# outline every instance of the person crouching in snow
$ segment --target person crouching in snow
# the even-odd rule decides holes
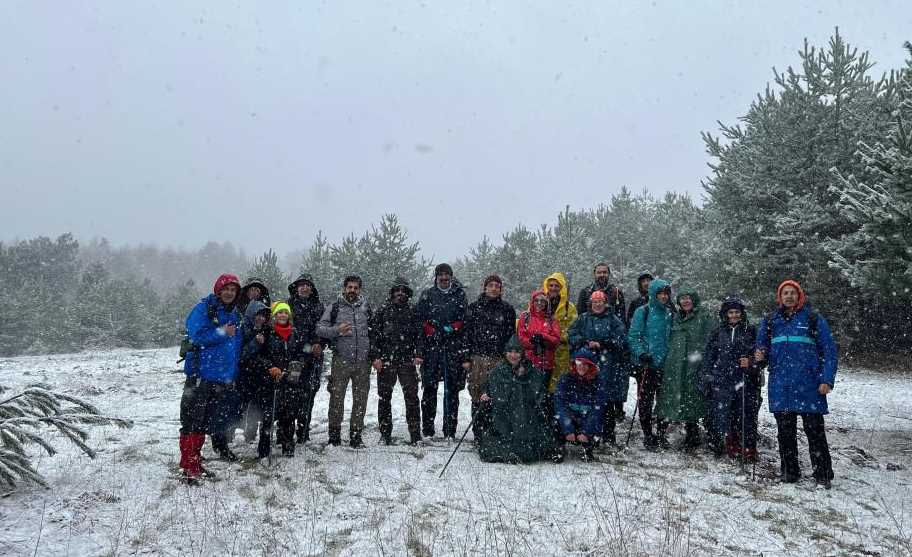
[[[278,419],[277,442],[282,448],[282,455],[289,457],[294,456],[296,419],[300,408],[304,406],[306,397],[310,395],[310,387],[307,381],[306,371],[312,354],[312,348],[308,340],[295,331],[291,318],[291,308],[286,302],[277,302],[272,309],[272,333],[266,338],[266,357],[269,362],[268,372],[277,385],[277,389],[276,416],[268,420],[264,418],[261,428],[258,456],[262,458],[268,456],[270,449],[269,444],[272,419]]]
[[[582,446],[583,452],[582,457],[584,461],[594,461],[593,449],[595,437],[601,435],[602,431],[606,403],[604,390],[598,377],[599,369],[595,362],[597,358],[593,352],[586,347],[575,351],[570,363],[571,370],[560,378],[555,395],[555,404],[559,425],[564,436],[564,442]]]
[[[550,376],[534,366],[523,354],[523,349],[515,335],[506,343],[504,360],[489,375],[480,399],[483,404],[488,404],[490,420],[478,443],[480,459],[486,462],[526,463],[553,458],[555,462],[561,461],[550,427],[550,420],[545,403]]]
[[[758,362],[769,361],[769,383],[768,387],[769,407],[777,422],[782,479],[785,483],[796,483],[801,476],[797,443],[797,417],[801,416],[808,443],[814,478],[819,485],[829,489],[833,478],[832,463],[825,431],[824,415],[828,413],[827,396],[833,389],[838,363],[837,347],[826,319],[811,308],[799,282],[786,280],[777,287],[776,299],[778,308],[773,314],[765,318],[758,327],[755,357]]]
[[[187,317],[186,324],[189,340],[192,345],[185,360],[186,379],[180,407],[180,467],[187,482],[192,485],[197,485],[200,476],[206,473],[201,464],[201,449],[205,442],[206,432],[212,432],[213,445],[221,457],[227,460],[238,460],[228,447],[224,432],[227,426],[223,424],[235,416],[237,410],[227,403],[233,390],[238,370],[242,336],[239,332],[239,316],[235,306],[240,286],[238,278],[231,274],[222,274],[215,282],[213,292],[197,304]]]
[[[575,349],[586,348],[594,353],[599,371],[599,381],[603,390],[608,409],[604,413],[603,428],[599,435],[604,442],[612,445],[616,445],[615,430],[617,415],[616,408],[626,400],[629,388],[629,375],[627,361],[624,356],[628,349],[625,326],[607,305],[608,298],[604,292],[596,290],[589,299],[589,311],[581,315],[571,326],[568,335],[571,347]]]
[[[753,348],[756,338],[756,327],[750,324],[743,302],[738,297],[728,297],[723,302],[719,313],[720,324],[710,336],[704,351],[703,366],[698,388],[706,399],[710,446],[716,456],[721,456],[726,450],[731,457],[741,456],[752,463],[757,457],[757,424],[756,420],[761,378],[761,371],[754,360]]]

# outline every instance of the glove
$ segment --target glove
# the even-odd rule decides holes
[[[282,372],[281,368],[276,367],[272,367],[268,370],[270,375],[274,380],[278,379]]]
[[[446,325],[443,327],[443,331],[447,334],[451,334],[456,330],[450,325]]]
[[[425,337],[429,337],[433,336],[436,331],[436,329],[429,321],[425,321],[423,325],[423,330]]]
[[[639,362],[644,366],[652,364],[654,358],[650,355],[652,354],[644,353],[646,354],[641,354],[639,357]]]

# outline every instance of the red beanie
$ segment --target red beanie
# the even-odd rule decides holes
[[[590,301],[595,301],[599,300],[603,301],[607,301],[607,298],[604,292],[600,290],[595,290],[590,296]]]
[[[776,294],[776,301],[777,305],[782,306],[782,298],[781,296],[783,288],[787,286],[793,286],[798,292],[798,303],[795,310],[800,310],[805,304],[807,300],[806,295],[801,286],[797,281],[789,279],[784,281],[777,287]]]
[[[228,273],[220,275],[214,284],[213,290],[216,295],[218,295],[224,287],[230,284],[235,284],[240,290],[241,286],[240,281],[236,275]]]

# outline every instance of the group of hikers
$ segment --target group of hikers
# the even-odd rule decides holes
[[[229,447],[239,426],[249,443],[257,439],[258,458],[271,456],[273,433],[284,457],[294,455],[296,445],[309,441],[312,410],[321,384],[324,350],[330,349],[328,445],[340,446],[346,393],[351,382],[352,404],[347,443],[354,449],[365,447],[362,435],[373,368],[377,375],[379,433],[384,444],[394,444],[391,396],[398,381],[403,393],[409,444],[417,445],[434,436],[439,386],[443,385],[442,432],[445,439],[456,439],[460,392],[468,386],[472,407],[472,431],[481,460],[491,462],[563,461],[573,445],[584,461],[595,460],[594,447],[617,445],[616,424],[624,419],[630,378],[637,380],[634,418],[638,414],[645,449],[669,450],[668,424],[683,423],[685,434],[680,449],[691,452],[706,443],[715,455],[757,461],[757,418],[767,369],[769,408],[777,423],[781,479],[794,484],[801,476],[797,443],[797,419],[800,415],[807,437],[814,480],[828,489],[834,475],[823,421],[837,368],[837,349],[825,318],[812,309],[800,284],[788,279],[776,288],[776,309],[753,326],[741,299],[727,296],[715,318],[696,292],[682,287],[673,295],[670,283],[644,272],[637,280],[638,297],[626,305],[622,290],[612,283],[609,264],[597,263],[591,284],[571,303],[565,276],[559,272],[548,275],[520,315],[503,298],[503,281],[495,274],[484,279],[482,293],[470,304],[450,265],[442,263],[434,269],[434,284],[419,294],[416,304],[408,280],[395,278],[386,301],[375,311],[362,295],[361,277],[345,276],[339,296],[325,306],[310,275],[302,274],[289,285],[287,301],[273,301],[264,282],[253,277],[242,284],[234,274],[220,275],[211,293],[192,309],[186,321],[187,337],[182,347],[186,379],[181,405],[180,466],[191,485],[207,474],[200,452],[208,433],[218,457],[231,461],[238,459]]]

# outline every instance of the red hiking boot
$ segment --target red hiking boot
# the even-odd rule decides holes
[[[726,452],[730,458],[736,458],[740,455],[741,451],[741,447],[740,436],[736,433],[729,433],[726,435],[725,444]]]

